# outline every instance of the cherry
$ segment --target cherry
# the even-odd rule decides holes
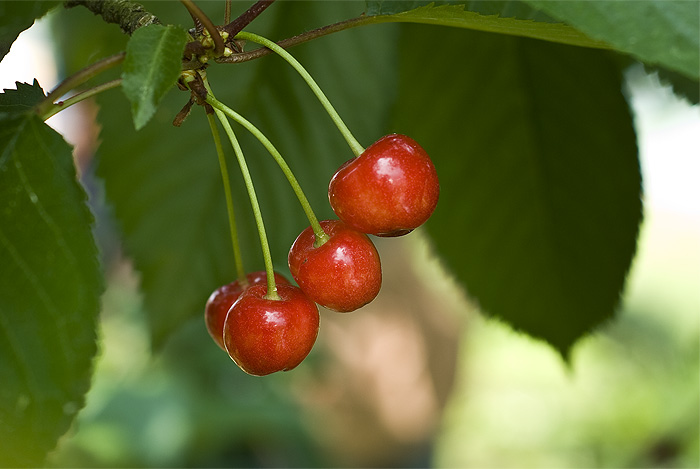
[[[400,236],[408,233],[422,224],[429,218],[437,205],[439,194],[439,184],[436,170],[429,156],[419,144],[409,137],[397,133],[383,137],[370,146],[356,158],[351,159],[341,166],[332,178],[329,185],[329,201],[337,216],[349,226],[361,232],[381,236]]]
[[[267,299],[267,286],[258,284],[250,287],[243,292],[230,310],[224,323],[223,338],[226,350],[235,363],[246,373],[257,376],[261,376],[280,371],[288,371],[299,365],[312,349],[318,334],[320,318],[318,308],[298,287],[287,284],[279,284],[277,290],[280,299]]]
[[[382,279],[380,257],[374,245],[367,235],[350,228],[340,220],[326,220],[319,223],[329,237],[328,241],[318,247],[314,245],[316,238],[311,226],[303,231],[296,239],[290,250],[288,260],[292,276],[307,296],[320,305],[339,312],[349,312],[364,306],[376,297],[380,289]]]
[[[257,271],[245,275],[248,283],[245,287],[238,280],[220,287],[210,295],[205,306],[205,322],[208,332],[217,344],[225,351],[223,339],[223,328],[225,319],[231,307],[243,292],[246,289],[251,286],[261,284],[266,284],[267,277],[265,271]],[[275,280],[278,285],[291,283],[281,274],[274,273]]]

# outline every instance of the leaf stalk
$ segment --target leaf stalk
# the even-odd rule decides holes
[[[281,154],[265,135],[255,126],[241,115],[219,101],[210,93],[206,96],[206,102],[212,106],[213,108],[222,112],[230,118],[240,124],[256,137],[271,155],[278,165],[287,179],[299,201],[315,234],[316,239],[316,243],[319,247],[330,239],[322,228],[307,198],[292,171]]]

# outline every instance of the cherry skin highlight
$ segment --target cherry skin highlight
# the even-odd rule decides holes
[[[287,284],[278,285],[277,292],[281,299],[275,300],[266,298],[267,286],[259,284],[248,288],[233,305],[227,316],[224,324],[223,337],[226,350],[231,358],[242,370],[251,375],[261,376],[280,371],[288,371],[299,365],[310,352],[317,338],[320,320],[318,308],[298,287]]]
[[[387,237],[404,235],[421,225],[431,216],[437,204],[439,196],[439,183],[436,171],[431,159],[422,147],[407,135],[392,134],[383,137],[370,146],[359,156],[348,161],[338,169],[329,184],[329,201],[337,216],[351,228],[364,233]]]
[[[246,278],[248,283],[244,288],[238,280],[220,287],[210,295],[205,306],[205,322],[208,332],[216,343],[225,351],[223,339],[223,328],[225,319],[231,307],[243,292],[246,289],[251,286],[261,284],[266,285],[267,277],[265,271],[257,271],[246,274]],[[275,272],[274,276],[277,285],[291,283],[283,276]]]
[[[381,287],[382,278],[380,257],[374,245],[367,235],[350,228],[340,220],[326,220],[319,223],[330,239],[324,244],[318,247],[313,246],[316,238],[310,226],[299,235],[290,250],[288,260],[292,276],[307,296],[320,305],[338,312],[349,312],[364,306],[376,297]]]

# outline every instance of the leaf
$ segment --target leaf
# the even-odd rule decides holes
[[[45,14],[52,8],[60,3],[59,1],[23,1],[3,0],[0,4],[0,61],[8,53],[13,43],[21,32],[29,28],[33,24],[35,19],[41,18]]]
[[[187,39],[187,32],[177,27],[154,24],[135,31],[127,44],[126,57],[123,66],[123,77],[122,89],[132,105],[132,112],[135,129],[139,130],[150,120],[163,97],[173,86],[180,76],[182,55]]]
[[[86,205],[86,195],[77,181],[70,148],[59,135],[34,115],[0,113],[0,260],[0,400],[0,467],[39,466],[60,436],[67,431],[76,414],[83,404],[90,382],[92,360],[96,352],[96,325],[102,284],[96,249],[91,232],[93,219]],[[35,85],[37,95],[41,89]]]
[[[577,28],[592,38],[607,42],[620,51],[624,52],[649,65],[660,65],[681,73],[690,78],[697,80],[700,74],[700,3],[696,1],[674,0],[614,1],[557,1],[525,0],[532,6]]]
[[[377,12],[383,13],[375,17],[375,22],[396,22],[419,23],[465,28],[474,30],[541,39],[571,45],[598,48],[608,48],[607,43],[590,38],[573,27],[564,24],[501,16],[497,14],[483,14],[467,9],[464,4],[447,4],[435,6],[432,1],[427,5],[416,7],[427,2],[400,1],[402,2],[384,1],[380,2],[368,2],[368,15]],[[436,30],[435,37],[440,39],[442,32]],[[495,11],[481,6],[484,11]],[[500,5],[505,2],[495,2]]]
[[[28,111],[44,99],[45,95],[43,90],[35,79],[32,85],[26,83],[16,82],[16,89],[4,89],[2,94],[0,94],[0,115],[6,113],[19,113],[24,111]]]
[[[434,158],[441,182],[441,200],[427,228],[441,257],[483,310],[510,323],[515,328],[547,341],[565,356],[575,341],[613,316],[635,249],[641,214],[641,180],[631,116],[621,91],[621,74],[608,53],[519,38],[453,30],[444,37],[449,47],[433,49],[421,39],[433,33],[429,28],[410,27],[402,37],[401,70],[396,128],[415,137]],[[455,58],[455,50],[470,51]]]
[[[673,72],[663,68],[645,67],[648,74],[649,73],[657,73],[662,84],[671,86],[675,94],[687,100],[690,104],[695,105],[700,104],[700,84],[698,80],[692,80],[678,73]]]

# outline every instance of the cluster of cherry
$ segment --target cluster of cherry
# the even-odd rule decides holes
[[[329,201],[339,220],[320,221],[324,235],[317,236],[311,226],[303,231],[292,245],[288,259],[290,271],[299,287],[292,286],[282,275],[274,273],[279,299],[269,299],[264,270],[248,274],[244,282],[239,280],[219,288],[210,296],[205,309],[206,326],[212,337],[244,371],[255,376],[295,368],[309,353],[315,342],[319,328],[319,313],[316,303],[337,312],[349,312],[364,306],[378,295],[382,279],[380,257],[368,234],[386,237],[400,236],[408,233],[426,221],[435,209],[439,194],[437,173],[429,156],[415,141],[404,135],[392,134],[382,138],[369,147],[360,156],[347,161],[336,173],[329,183]]]

